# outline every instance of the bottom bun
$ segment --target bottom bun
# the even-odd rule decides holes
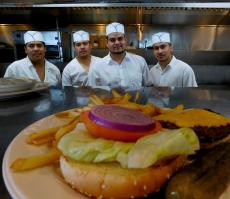
[[[119,164],[113,163],[103,163],[98,164],[88,163],[73,161],[64,157],[61,157],[60,162],[60,166],[62,174],[66,182],[71,185],[72,188],[75,189],[81,193],[90,197],[101,198],[111,198],[115,199],[116,198],[120,199],[129,198],[134,198],[145,197],[150,194],[158,191],[169,178],[178,168],[182,167],[185,163],[186,158],[182,156],[179,156],[176,158],[165,161],[158,165],[143,169],[128,169],[122,168]]]

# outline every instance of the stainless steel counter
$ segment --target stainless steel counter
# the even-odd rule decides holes
[[[49,91],[37,94],[33,94],[5,101],[0,101],[0,158],[1,164],[6,149],[15,136],[23,129],[32,123],[51,114],[76,107],[83,106],[88,103],[88,97],[92,94],[107,96],[111,95],[111,92],[97,88],[98,89],[65,87],[65,89],[59,88],[50,88]],[[140,103],[152,102],[157,104],[157,105],[169,107],[174,107],[179,104],[184,104],[185,108],[196,107],[212,109],[212,110],[223,114],[230,117],[230,87],[219,87],[215,88],[211,87],[195,88],[177,88],[173,89],[167,88],[161,88],[149,87],[140,89],[141,95]],[[2,176],[1,174],[0,183],[0,199],[9,199],[11,198],[5,187]],[[126,91],[120,89],[121,93]],[[131,93],[136,93],[132,91],[128,91]]]

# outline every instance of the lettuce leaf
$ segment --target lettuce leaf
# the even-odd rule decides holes
[[[150,166],[154,164],[159,160],[172,156],[179,155],[186,155],[195,153],[195,151],[199,149],[199,142],[198,138],[192,129],[188,128],[180,128],[182,129],[171,130],[167,130],[154,134],[143,137],[135,143],[130,143],[108,140],[101,138],[96,138],[91,135],[85,130],[81,130],[76,132],[70,133],[62,137],[58,144],[58,148],[62,151],[64,155],[70,158],[75,160],[95,163],[104,162],[119,162],[122,167],[131,168],[145,168]]]
[[[193,130],[189,128],[179,128],[181,129],[170,130],[166,130],[160,133],[153,134],[142,138],[138,140],[134,146],[129,152],[127,158],[127,162],[126,164],[128,168],[145,168],[151,166],[159,160],[172,156],[179,155],[185,155],[194,154],[199,148],[199,142],[198,138]]]

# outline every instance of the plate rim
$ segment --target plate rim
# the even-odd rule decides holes
[[[2,168],[2,174],[3,178],[6,188],[10,195],[13,199],[29,199],[29,196],[27,196],[28,192],[21,192],[21,186],[17,187],[17,181],[15,181],[12,173],[14,172],[10,170],[10,159],[13,157],[11,153],[13,149],[12,147],[19,142],[23,141],[23,137],[28,135],[33,128],[38,129],[40,129],[42,124],[43,120],[48,120],[53,118],[55,114],[51,114],[31,123],[23,128],[13,139],[8,146],[5,152],[3,157]],[[62,188],[64,194],[66,194],[63,190],[71,191],[71,193],[66,193],[72,198],[78,198],[85,199],[89,198],[85,196],[71,188],[68,184],[64,182],[64,179],[62,182],[63,184]],[[45,173],[47,170],[54,169],[52,166],[45,166],[37,169],[44,169]],[[37,150],[41,152],[45,148],[47,148],[45,144],[44,146],[39,146],[39,148],[34,150]],[[60,177],[57,176],[57,179],[54,178],[55,181],[54,186],[57,186],[59,182],[56,180]],[[27,144],[24,139],[24,143],[23,148],[27,146]],[[68,122],[66,121],[61,120],[59,121],[63,121],[63,124]],[[48,177],[53,177],[53,176],[55,172],[50,176]],[[30,171],[35,172],[36,172],[36,169]],[[57,125],[57,121],[55,122],[56,127]],[[57,120],[59,120],[60,119],[58,117]],[[40,175],[38,174],[40,173],[36,174],[34,175]],[[70,195],[73,194],[73,197]],[[66,186],[66,188],[63,187],[64,186]],[[26,172],[25,174],[22,175],[26,175]]]
[[[0,100],[6,99],[13,98],[23,95],[35,92],[39,92],[45,90],[49,88],[49,84],[44,82],[43,83],[39,82],[37,83],[35,83],[35,84],[31,89],[19,91],[13,92],[4,93],[0,93]]]

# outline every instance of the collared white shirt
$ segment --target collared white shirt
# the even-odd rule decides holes
[[[4,77],[23,77],[38,80],[36,81],[41,81],[41,80],[38,75],[35,68],[28,57],[27,55],[27,57],[20,60],[18,60],[14,62],[8,66],[6,71]],[[54,86],[62,84],[61,83],[61,74],[59,69],[53,64],[46,60],[45,61],[45,75],[44,82],[50,83],[49,84],[50,86]]]
[[[138,55],[132,54],[133,53],[126,52],[126,54],[124,58],[121,63],[122,64],[119,64],[113,60],[109,54],[103,58],[89,69],[88,80],[88,85],[91,86],[101,86],[122,87],[137,88],[143,86],[152,84],[151,83],[151,77],[150,75],[148,66],[144,58]]]
[[[62,86],[84,86],[87,84],[88,76],[88,71],[85,70],[76,58],[74,58],[67,64],[63,71],[62,76]],[[101,58],[93,56],[91,56],[91,60],[89,69],[92,65],[93,65],[97,63]]]
[[[158,63],[150,69],[150,71],[152,78],[152,82],[154,86],[163,86],[182,87],[197,87],[197,83],[196,80],[195,75],[192,69],[189,65],[182,61],[177,59],[173,56],[173,57],[169,64],[162,70],[161,66]]]

